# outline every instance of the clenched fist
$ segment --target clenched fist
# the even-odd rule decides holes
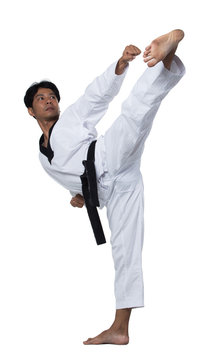
[[[83,196],[82,196],[79,194],[76,195],[76,196],[71,199],[70,204],[74,207],[82,208],[83,207],[85,202]]]
[[[117,75],[121,75],[123,72],[129,61],[131,61],[135,59],[141,52],[141,50],[135,46],[133,45],[129,45],[128,47],[127,45],[125,49],[124,49],[122,57],[119,60],[117,64],[115,72]]]

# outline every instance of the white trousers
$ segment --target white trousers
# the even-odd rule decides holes
[[[103,201],[107,209],[107,213],[111,234],[112,253],[114,262],[115,272],[115,287],[116,309],[132,308],[144,306],[144,292],[142,266],[142,251],[144,235],[144,195],[143,182],[140,170],[140,163],[145,141],[151,129],[153,121],[162,100],[167,94],[179,81],[185,73],[185,69],[179,58],[175,56],[170,71],[165,68],[162,62],[158,63],[155,67],[146,69],[135,85],[126,101],[122,104],[122,110],[120,115],[115,121],[105,134],[104,139],[106,159],[107,171],[100,180],[99,192],[100,200]]]

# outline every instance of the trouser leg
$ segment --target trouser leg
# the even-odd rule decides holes
[[[113,193],[107,205],[107,212],[111,234],[111,238],[112,254],[114,262],[115,274],[115,287],[116,309],[140,307],[144,306],[144,292],[142,268],[142,252],[144,232],[144,210],[143,185],[141,176],[139,174],[134,180],[129,178],[128,175],[124,178],[117,179],[114,188]]]
[[[106,151],[106,157],[108,170],[110,175],[113,176],[127,169],[134,164],[136,160],[140,160],[144,147],[145,141],[150,132],[154,118],[163,99],[172,88],[176,85],[183,75],[185,70],[183,65],[177,56],[175,56],[171,67],[172,71],[166,69],[160,61],[155,67],[146,69],[133,88],[129,96],[123,104],[121,114],[115,121],[105,134],[104,138]]]

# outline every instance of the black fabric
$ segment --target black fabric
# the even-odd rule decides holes
[[[97,244],[98,245],[106,243],[105,237],[99,216],[98,212],[96,207],[99,206],[99,202],[97,188],[97,184],[95,168],[94,160],[96,159],[94,157],[96,141],[94,141],[90,144],[87,156],[87,160],[84,160],[83,163],[85,169],[84,173],[80,176],[82,184],[82,190],[88,214]]]
[[[99,206],[98,194],[97,189],[96,173],[95,168],[95,149],[96,141],[93,141],[90,145],[88,151],[87,158],[88,159],[83,161],[83,164],[85,168],[85,171],[82,177],[84,176],[87,178],[89,191],[89,196],[88,200],[90,205],[93,206]]]
[[[51,165],[51,162],[54,156],[54,153],[52,149],[50,144],[50,140],[51,134],[55,124],[57,123],[55,122],[50,129],[49,132],[48,142],[47,147],[43,146],[44,140],[44,134],[42,134],[41,138],[40,136],[39,144],[39,148],[41,153],[45,155],[48,159]]]

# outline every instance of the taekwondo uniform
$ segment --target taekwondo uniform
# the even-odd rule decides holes
[[[95,164],[100,208],[106,206],[108,219],[111,232],[111,242],[115,271],[115,287],[116,309],[140,307],[144,306],[144,296],[142,266],[142,252],[144,232],[144,193],[142,176],[140,172],[140,163],[145,141],[151,129],[153,120],[163,99],[167,94],[179,81],[185,73],[184,65],[178,57],[174,56],[170,71],[165,68],[162,62],[151,68],[147,68],[136,83],[127,99],[123,103],[121,113],[104,135],[97,138],[96,125],[104,115],[110,102],[119,91],[127,71],[127,67],[122,75],[115,75],[116,63],[112,64],[103,74],[95,79],[87,88],[84,94],[73,104],[67,108],[50,130],[47,148],[43,147],[44,137],[40,137],[40,161],[46,172],[59,183],[70,191],[71,195],[82,194],[82,189],[80,176],[84,173],[83,160],[87,158],[87,154],[90,143],[97,139],[95,151]]]

